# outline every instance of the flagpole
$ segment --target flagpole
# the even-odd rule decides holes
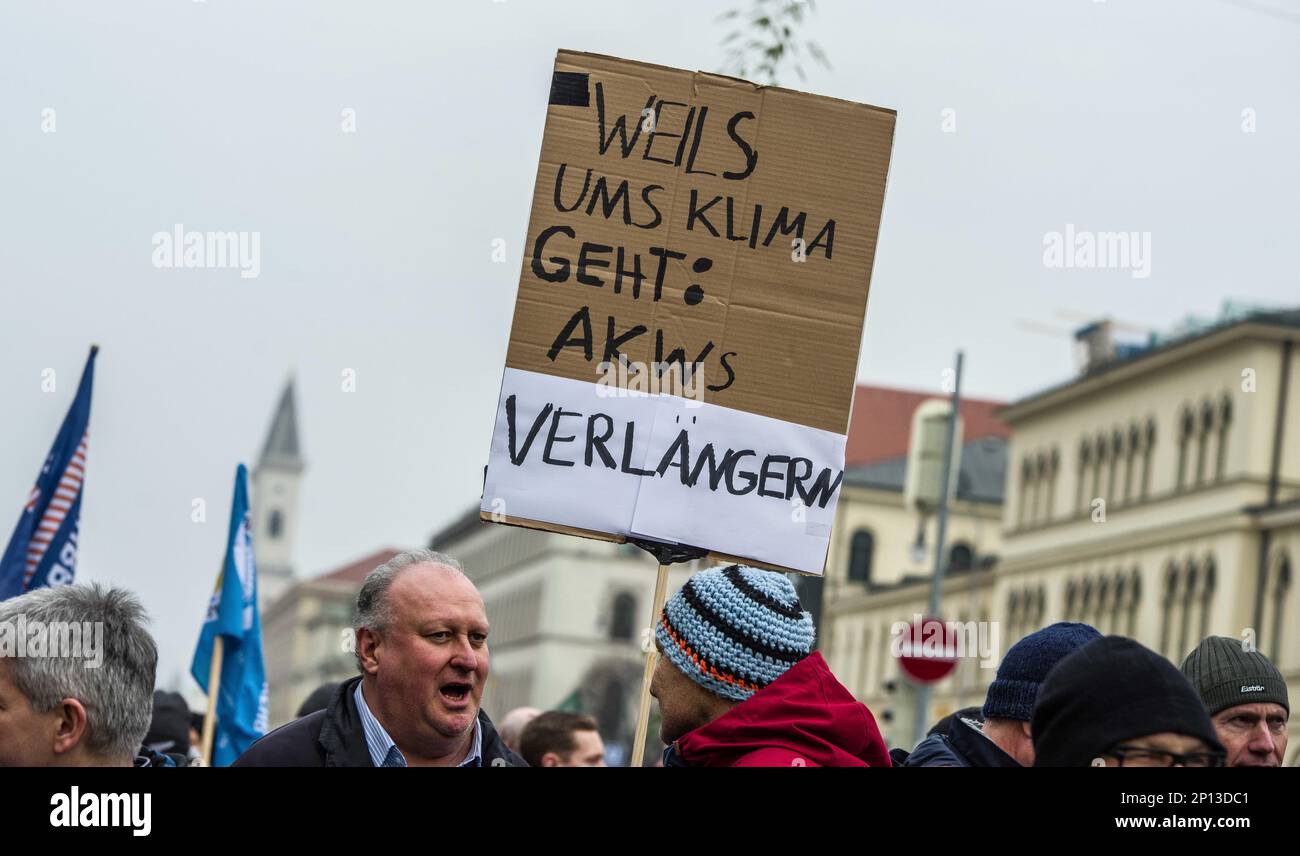
[[[201,748],[204,752],[204,763],[208,766],[213,766],[214,750],[215,710],[220,688],[220,680],[223,652],[223,637],[218,633],[215,638],[208,683],[208,702],[204,722]]]
[[[658,659],[658,650],[652,645],[646,659],[640,696],[640,702],[630,767],[641,767],[644,759],[645,742],[647,737],[650,707],[650,684]],[[654,640],[654,631],[665,605],[668,573],[668,564],[659,564],[652,615],[650,640]]]

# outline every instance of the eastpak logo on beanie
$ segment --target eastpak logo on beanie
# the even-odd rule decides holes
[[[811,614],[803,610],[792,585],[783,574],[734,565],[697,573],[667,602],[656,628],[656,636],[665,656],[684,674],[716,696],[742,702],[775,680],[812,651],[815,635]]]

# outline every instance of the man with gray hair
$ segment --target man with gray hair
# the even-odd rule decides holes
[[[355,655],[361,675],[341,684],[326,708],[291,722],[257,741],[236,761],[235,766],[362,766],[389,767],[420,766],[527,766],[501,739],[479,704],[488,675],[488,622],[482,597],[455,559],[430,550],[416,550],[397,555],[368,574],[358,594],[354,627]]]
[[[1209,635],[1184,660],[1181,670],[1196,689],[1207,709],[1219,740],[1227,750],[1226,767],[1281,766],[1285,760],[1288,737],[1289,705],[1288,688],[1280,671],[1263,653],[1235,638]]]
[[[0,603],[0,766],[151,766],[159,756],[153,753],[138,757],[151,720],[158,648],[145,626],[147,618],[138,598],[126,591],[91,583],[39,589]]]

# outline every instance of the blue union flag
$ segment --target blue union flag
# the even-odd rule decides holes
[[[97,347],[92,347],[74,399],[33,487],[0,563],[0,600],[20,595],[35,588],[73,583],[76,570],[80,508],[84,481],[90,407]]]
[[[210,766],[229,766],[253,743],[267,732],[268,690],[264,666],[260,619],[257,603],[257,581],[252,538],[246,467],[241,463],[237,468],[226,551],[216,587],[210,601],[191,667],[191,674],[206,694],[217,693],[216,714],[217,722]],[[223,640],[223,655],[217,687],[208,686],[217,637]]]

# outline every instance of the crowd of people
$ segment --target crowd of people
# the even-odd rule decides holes
[[[886,746],[872,712],[838,681],[816,648],[814,623],[783,574],[733,565],[696,573],[669,599],[653,631],[659,657],[649,690],[659,704],[662,766],[1281,766],[1286,753],[1290,698],[1281,673],[1269,659],[1240,640],[1215,635],[1202,640],[1179,667],[1130,638],[1103,635],[1086,623],[1055,623],[1018,640],[1003,657],[981,707],[966,708],[939,721],[911,751]],[[521,708],[508,713],[498,729],[481,707],[489,670],[489,619],[482,598],[455,558],[419,549],[399,555],[369,573],[358,592],[354,622],[357,677],[314,691],[293,721],[256,740],[234,766],[605,766],[605,749],[595,719],[579,713]],[[105,632],[98,666],[61,656],[18,656],[0,647],[0,766],[198,766],[201,724],[178,694],[155,691],[157,649],[136,596],[94,583],[39,589],[0,603],[0,626],[20,620],[33,626],[101,625]]]

